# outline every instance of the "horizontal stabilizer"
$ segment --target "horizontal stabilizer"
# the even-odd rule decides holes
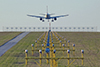
[[[50,15],[55,15],[55,13],[51,13]]]
[[[39,13],[41,14],[39,15],[47,15],[45,14]]]

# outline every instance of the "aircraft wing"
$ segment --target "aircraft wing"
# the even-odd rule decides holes
[[[27,16],[39,18],[45,18],[45,17],[33,15],[27,15]]]
[[[51,17],[52,18],[57,18],[62,17],[69,16],[68,13],[67,15],[63,15]]]

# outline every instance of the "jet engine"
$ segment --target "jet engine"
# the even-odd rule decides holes
[[[54,22],[54,20],[51,21]]]
[[[42,18],[39,19],[42,20]]]
[[[44,22],[44,20],[41,21]]]
[[[57,18],[54,18],[54,20],[57,20]]]

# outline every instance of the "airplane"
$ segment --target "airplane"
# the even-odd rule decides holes
[[[48,19],[48,23],[51,18],[52,20],[53,23],[55,19],[56,22],[57,18],[68,16],[70,16],[68,14],[66,15],[52,16],[52,18],[51,15],[55,15],[53,13],[51,14],[48,13],[48,5],[47,8],[47,13],[46,14],[42,14],[40,15],[45,15],[45,17],[43,16],[29,15],[26,15],[32,17],[40,18],[41,21],[44,22],[44,19]]]

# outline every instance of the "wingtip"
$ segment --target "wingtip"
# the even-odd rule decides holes
[[[69,16],[69,14],[65,15],[68,16]]]
[[[29,14],[26,15],[29,16]]]

